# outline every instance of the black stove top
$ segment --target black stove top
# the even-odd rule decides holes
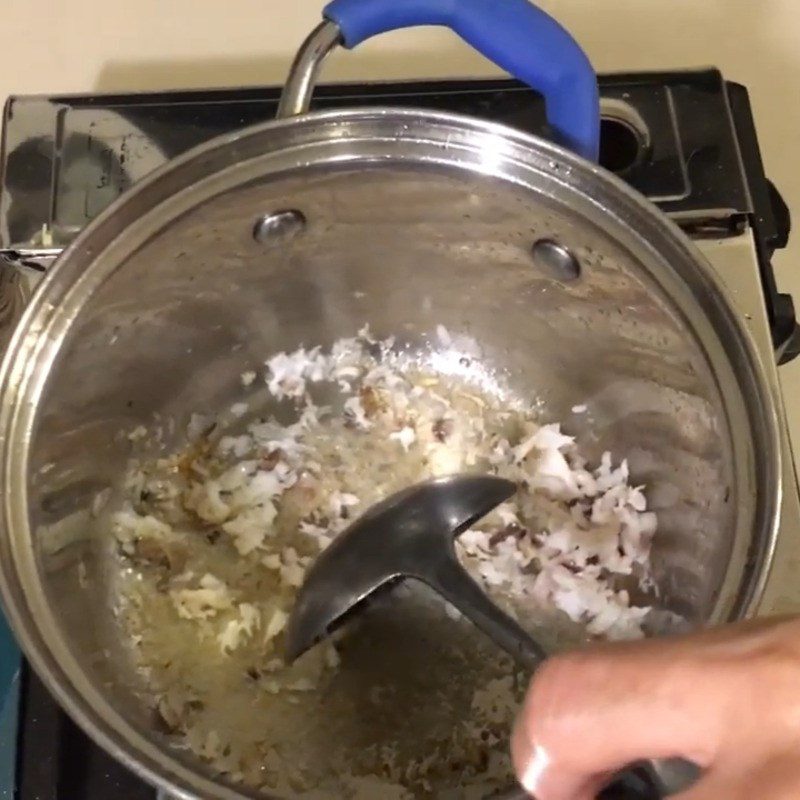
[[[602,108],[601,162],[654,202],[692,236],[713,238],[735,235],[750,226],[756,234],[764,292],[773,338],[783,363],[797,353],[794,312],[790,297],[778,293],[769,260],[776,248],[785,247],[789,232],[789,214],[779,194],[765,177],[746,88],[726,81],[716,69],[674,72],[606,75],[600,77]],[[6,105],[0,177],[0,247],[23,249],[47,227],[55,245],[64,246],[122,192],[161,163],[215,136],[274,118],[281,89],[262,88],[97,96],[12,97]],[[484,117],[532,133],[547,135],[543,102],[535,92],[514,80],[492,79],[330,85],[317,88],[313,108],[328,109],[368,104],[423,107]]]
[[[156,791],[91,742],[55,702],[34,673],[27,666],[23,668],[21,709],[18,728],[16,794],[9,794],[9,800],[108,800],[156,800]]]
[[[778,360],[785,363],[800,352],[800,340],[791,297],[777,292],[770,260],[775,250],[786,246],[790,228],[789,214],[779,194],[765,176],[746,88],[724,80],[716,70],[614,75],[600,77],[603,108],[601,162],[653,201],[693,237],[726,238],[752,231],[755,239],[767,312]],[[162,162],[214,136],[274,117],[280,89],[268,88],[135,95],[11,98],[5,110],[0,167],[0,248],[28,248],[45,225],[57,246],[64,245],[131,184]],[[14,791],[0,784],[0,796],[22,800],[87,800],[155,798],[156,793],[86,739],[54,702],[36,677],[23,667]],[[324,86],[316,92],[315,107],[330,108],[368,104],[426,107],[483,117],[534,133],[546,134],[543,104],[533,91],[511,80],[467,80]]]

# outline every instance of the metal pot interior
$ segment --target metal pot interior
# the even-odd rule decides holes
[[[436,348],[436,326],[476,338],[492,371],[512,395],[539,399],[546,421],[558,421],[598,458],[605,449],[628,459],[635,482],[643,484],[660,523],[652,561],[663,607],[696,623],[742,615],[754,597],[770,550],[777,480],[770,402],[746,338],[711,276],[689,243],[632,192],[554,147],[489,125],[430,114],[372,111],[323,115],[256,129],[185,157],[137,188],[98,221],[61,259],[27,315],[6,366],[2,424],[9,450],[3,476],[5,496],[19,497],[7,508],[3,547],[6,599],[32,659],[68,708],[108,747],[151,777],[209,796],[233,792],[203,776],[197,764],[166,749],[138,695],[112,616],[109,532],[91,510],[99,491],[116,487],[135,446],[121,433],[158,418],[175,422],[171,447],[180,444],[190,412],[218,412],[237,398],[241,374],[277,351],[331,342],[369,323],[375,333],[422,351]],[[257,240],[252,231],[260,216],[288,209],[301,211],[306,226],[296,235]],[[532,253],[540,239],[566,246],[581,266],[578,279],[568,279]],[[410,635],[408,617],[396,616],[392,636]],[[489,651],[476,639],[475,659]],[[80,562],[88,580],[76,580]],[[587,414],[570,412],[585,403]]]

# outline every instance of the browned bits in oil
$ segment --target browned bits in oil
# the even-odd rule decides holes
[[[377,390],[370,386],[363,386],[359,392],[359,397],[361,405],[367,418],[375,417],[380,412],[385,409],[385,403]]]
[[[454,422],[452,419],[442,418],[433,423],[432,432],[434,437],[438,442],[443,443],[451,436],[454,430]]]
[[[276,449],[269,452],[260,459],[260,467],[267,471],[272,471],[284,457],[283,451],[279,449]]]
[[[525,535],[526,531],[525,529],[516,524],[512,523],[491,535],[489,539],[489,545],[494,546],[507,539],[513,537],[519,540]]]
[[[174,572],[182,571],[188,560],[188,552],[185,546],[172,542],[162,542],[148,537],[136,539],[134,546],[134,556],[137,560],[146,562],[152,565],[167,568]]]
[[[190,445],[183,453],[179,454],[176,463],[177,472],[186,478],[190,478],[195,472],[195,462],[208,457],[212,450],[212,445],[208,438],[217,426],[214,423],[203,435],[197,442]]]
[[[169,567],[169,561],[165,552],[163,543],[150,538],[137,539],[134,544],[134,552],[136,559],[148,562],[152,564],[165,567]]]

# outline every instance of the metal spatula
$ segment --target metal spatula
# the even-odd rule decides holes
[[[453,539],[517,492],[514,482],[492,476],[466,475],[435,479],[412,486],[373,506],[332,542],[311,567],[299,592],[287,626],[285,650],[289,663],[334,631],[375,594],[407,578],[419,579],[443,597],[502,648],[533,672],[546,657],[546,653],[520,625],[493,603],[457,560]],[[638,764],[619,774],[601,796],[605,800],[656,800],[684,789],[696,780],[699,771],[692,765],[678,759]],[[528,797],[521,788],[501,796],[505,799]]]

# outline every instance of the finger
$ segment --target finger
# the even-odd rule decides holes
[[[540,792],[545,782],[552,784],[554,778],[551,774],[552,768],[548,753],[543,747],[536,743],[527,723],[528,715],[523,712],[519,717],[513,731],[511,741],[511,750],[512,760],[519,782],[531,796],[535,796],[539,800],[547,800]],[[573,791],[570,800],[582,800]],[[560,787],[558,791],[571,791],[571,787]],[[550,791],[556,791],[556,787],[551,786]]]
[[[725,759],[696,786],[685,792],[675,796],[670,800],[797,800],[800,796],[800,764],[793,748],[790,752],[748,762],[746,753],[743,761],[734,757]]]
[[[551,761],[550,753],[541,745],[535,744],[531,750],[532,735],[528,729],[526,722],[526,714],[521,714],[512,734],[511,747],[512,759],[518,779],[529,795],[537,800],[594,800],[600,791],[608,782],[609,777],[576,775],[573,771],[565,771]]]
[[[740,794],[736,788],[719,781],[710,781],[706,780],[692,789],[674,796],[669,800],[740,800]],[[761,795],[758,800],[767,800],[769,799]],[[756,798],[750,798],[750,800],[756,800]]]
[[[685,643],[675,642],[600,649],[583,654],[551,659],[534,678],[513,737],[512,753],[520,781],[539,800],[581,800],[595,796],[608,775],[641,758],[683,757],[705,766],[713,756],[711,745],[719,740],[722,721],[720,711],[728,702],[719,679],[706,673],[698,675],[685,656]]]

